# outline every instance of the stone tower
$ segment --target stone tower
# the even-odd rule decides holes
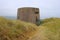
[[[17,19],[27,22],[30,22],[36,24],[40,19],[39,12],[39,8],[28,7],[24,7],[22,8],[18,8]]]

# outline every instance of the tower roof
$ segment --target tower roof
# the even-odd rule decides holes
[[[33,8],[40,9],[36,7],[22,7],[17,9],[26,8]]]

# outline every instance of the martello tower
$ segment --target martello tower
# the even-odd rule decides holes
[[[40,19],[39,12],[39,8],[28,7],[24,7],[22,8],[18,8],[17,19],[27,22],[30,22],[36,24]]]

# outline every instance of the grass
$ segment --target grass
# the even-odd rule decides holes
[[[29,38],[29,37],[33,35],[34,32],[35,34],[36,28],[37,28],[35,24],[32,25],[31,23],[23,22],[19,20],[9,20],[2,17],[0,17],[0,40],[25,40]]]
[[[40,27],[40,28],[42,32],[39,33],[43,33],[39,35],[43,35],[45,38],[42,39],[45,40],[60,40],[60,18],[48,18],[50,19],[45,19],[41,22],[44,22],[39,26],[43,26],[44,27]]]
[[[33,38],[32,35],[33,37],[36,33],[37,34],[39,35],[34,38],[35,40],[37,40],[35,38],[39,38],[40,35],[40,39],[38,40],[60,40],[60,18],[51,18],[45,19],[42,21],[41,22],[39,26],[37,26],[34,24],[25,22],[18,20],[13,20],[7,19],[3,17],[0,17],[0,40],[27,40],[31,38],[32,37]],[[40,32],[37,32],[38,31]],[[32,39],[31,39],[31,40],[32,40]]]

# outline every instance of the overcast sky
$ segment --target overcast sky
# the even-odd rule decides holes
[[[55,17],[60,17],[60,0],[0,0],[0,16],[17,16],[17,9],[23,7],[36,7],[40,9],[40,17],[42,18]]]

